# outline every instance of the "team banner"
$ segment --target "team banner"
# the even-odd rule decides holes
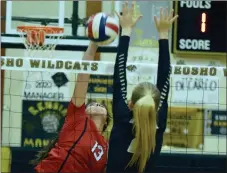
[[[90,78],[88,88],[88,93],[97,94],[112,94],[113,92],[113,75],[109,76],[105,75],[90,75]]]
[[[176,147],[183,148],[187,148],[202,149],[204,142],[203,123],[204,125],[203,114],[203,110],[201,109],[196,108],[170,107],[169,110],[167,123],[167,127],[164,136],[164,140],[163,145]]]
[[[68,102],[63,102],[45,101],[41,101],[23,100],[23,108],[22,112],[23,112],[22,118],[23,116],[22,125],[22,147],[27,148],[41,148],[47,145],[49,141],[50,140],[57,136],[58,134],[59,129],[61,128],[64,121],[64,118],[66,114],[68,105]]]
[[[113,75],[114,69],[114,62],[102,61],[97,61],[71,60],[63,59],[65,60],[54,58],[56,59],[41,58],[19,57],[13,57],[1,56],[1,67],[3,70],[32,71],[58,72],[71,73],[81,73],[99,75]],[[181,65],[172,65],[171,75],[195,76],[222,77],[227,77],[227,71],[226,67],[207,67],[203,66]],[[141,63],[133,63],[127,62],[127,75],[130,76],[157,75],[157,64]]]
[[[219,137],[222,136],[225,138],[226,138],[227,132],[227,111],[225,110],[208,110],[207,112],[206,110],[205,127],[205,131],[206,135],[219,136]]]

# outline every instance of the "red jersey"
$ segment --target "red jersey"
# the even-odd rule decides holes
[[[43,160],[36,166],[35,170],[40,173],[55,173],[59,172],[64,173],[86,173],[93,172],[100,173],[104,171],[107,160],[107,143],[102,135],[98,131],[93,121],[86,115],[85,110],[85,104],[78,108],[70,101],[64,124],[59,134],[59,138],[54,148],[52,148],[47,157]]]

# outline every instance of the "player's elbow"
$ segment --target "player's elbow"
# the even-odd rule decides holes
[[[85,98],[72,98],[72,103],[78,108],[80,108],[85,102]]]

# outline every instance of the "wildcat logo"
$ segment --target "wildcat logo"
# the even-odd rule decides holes
[[[126,67],[128,71],[133,72],[135,72],[137,69],[138,68],[134,65],[130,65]]]

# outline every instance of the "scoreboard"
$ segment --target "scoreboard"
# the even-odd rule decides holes
[[[227,1],[174,1],[174,7],[175,13],[179,15],[178,19],[175,23],[173,27],[172,44],[172,53],[182,55],[215,55],[219,56],[226,55],[227,49]]]

